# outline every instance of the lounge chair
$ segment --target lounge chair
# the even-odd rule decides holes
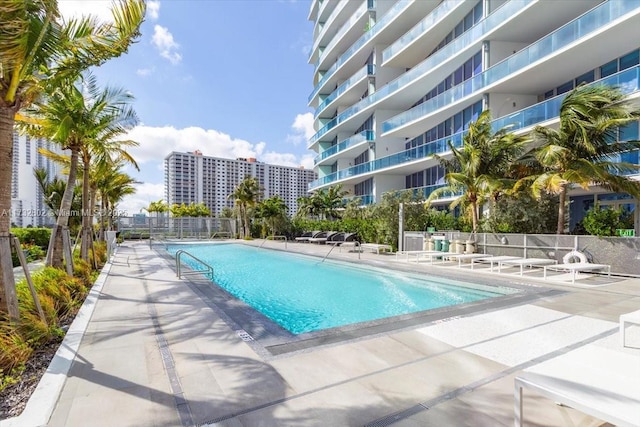
[[[323,244],[325,243],[336,234],[337,234],[337,232],[333,232],[327,231],[329,232],[322,232],[320,233],[316,236],[309,238],[308,242],[312,243]]]
[[[458,261],[458,268],[461,268],[464,260],[469,260],[470,265],[474,259],[486,258],[491,257],[491,255],[476,253],[468,254],[464,254],[457,253],[451,254],[443,257],[444,260],[453,261]]]
[[[547,270],[571,272],[571,283],[575,285],[576,276],[578,272],[600,271],[605,270],[610,277],[610,272],[611,268],[610,265],[602,264],[595,264],[587,262],[581,262],[577,263],[569,263],[550,265],[544,266],[543,274],[543,278],[546,279],[547,277]]]
[[[501,267],[504,265],[510,265],[519,266],[520,268],[519,274],[523,277],[524,267],[525,266],[532,268],[535,266],[544,266],[552,264],[557,264],[557,261],[553,259],[543,258],[519,258],[521,259],[504,260],[498,262],[498,272],[501,272]]]
[[[301,236],[295,238],[296,241],[301,242],[308,242],[310,238],[316,237],[322,231],[306,231],[308,232],[304,232]]]
[[[379,254],[386,251],[390,252],[392,251],[392,247],[390,245],[373,243],[361,243],[360,246],[361,250],[365,250],[366,249],[370,250]]]
[[[422,260],[428,260],[432,265],[435,260],[441,259],[443,262],[445,258],[449,256],[455,255],[457,254],[452,252],[430,251],[419,251],[415,253],[416,259],[416,264]]]
[[[640,426],[640,364],[636,355],[610,349],[591,344],[569,352],[529,368],[515,378],[515,427],[523,426],[523,388],[529,388],[557,402],[618,426]]]
[[[341,245],[346,242],[349,242],[354,240],[356,236],[356,233],[355,233],[338,232],[329,239],[326,242],[326,244],[336,245],[337,246]]]
[[[521,257],[509,256],[497,256],[487,255],[484,257],[476,257],[471,260],[471,267],[473,270],[476,263],[490,263],[490,271],[493,271],[494,264],[499,266],[501,262],[511,260],[522,259]]]

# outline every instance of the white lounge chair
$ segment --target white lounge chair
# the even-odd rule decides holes
[[[389,245],[384,244],[366,243],[361,243],[360,246],[361,250],[363,250],[367,249],[377,253],[378,254],[380,254],[381,250],[383,252],[387,251],[391,252],[393,248]]]
[[[490,255],[477,253],[467,254],[461,254],[458,253],[454,254],[448,255],[444,257],[445,260],[454,261],[458,261],[458,267],[461,268],[464,260],[470,260],[471,263],[473,259],[487,258],[492,256]]]
[[[619,329],[622,347],[626,347],[626,334],[625,330],[626,328],[626,324],[640,325],[640,310],[638,310],[633,312],[627,313],[620,315],[619,320],[620,326],[619,324]]]
[[[312,238],[318,235],[322,231],[306,231],[308,232],[304,232],[301,236],[297,237],[295,237],[295,241],[300,242],[308,242],[310,238]]]
[[[527,266],[531,268],[535,266],[542,266],[554,264],[557,264],[557,261],[553,259],[543,258],[519,258],[521,259],[505,260],[498,262],[498,272],[501,272],[501,267],[504,265],[513,265],[520,267],[519,275],[523,277],[524,266]]]
[[[447,257],[452,255],[456,255],[456,253],[451,252],[429,251],[425,251],[423,252],[415,253],[416,257],[416,263],[422,260],[428,260],[432,265],[434,261],[439,259],[443,260]]]
[[[618,426],[640,426],[640,363],[637,355],[609,349],[592,344],[569,352],[527,369],[515,378],[515,427],[523,426],[522,388],[531,389],[557,402]]]
[[[521,257],[509,256],[495,256],[487,255],[484,257],[476,257],[471,260],[471,267],[473,270],[475,263],[490,263],[490,271],[493,271],[494,264],[499,265],[499,263],[504,261],[511,260],[522,259]]]
[[[571,272],[571,283],[575,285],[576,276],[578,272],[582,272],[597,271],[605,270],[610,277],[610,265],[600,264],[596,264],[585,262],[586,263],[581,262],[579,263],[568,263],[562,264],[548,265],[544,266],[543,277],[545,280],[547,277],[547,270]]]

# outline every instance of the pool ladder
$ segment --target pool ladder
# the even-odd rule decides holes
[[[182,278],[183,275],[199,274],[203,273],[213,281],[214,276],[214,272],[213,267],[193,255],[185,250],[178,250],[176,253],[176,269],[178,278]],[[183,254],[189,257],[204,266],[205,268],[201,270],[193,270],[186,272],[182,272],[182,267],[181,258]]]

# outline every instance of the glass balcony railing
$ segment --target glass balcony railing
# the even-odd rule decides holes
[[[421,196],[426,199],[436,190],[447,186],[447,184],[442,183],[438,184],[435,184],[401,190],[399,190],[395,193],[402,193],[411,192],[414,198],[418,198]],[[453,197],[460,196],[464,193],[460,192],[447,192],[441,196],[443,197]]]
[[[308,99],[309,103],[317,94],[323,84],[333,76],[338,68],[347,61],[368,41],[376,35],[405,8],[416,0],[399,0],[379,21],[353,44],[348,50],[344,52],[332,66],[327,70],[310,95]],[[373,2],[367,2],[369,8],[372,9],[374,5]]]
[[[335,181],[378,170],[399,165],[449,151],[448,141],[451,141],[454,147],[461,147],[466,130],[446,137],[436,140],[420,146],[366,163],[347,168],[321,178],[310,183],[308,188],[311,190]],[[492,121],[492,129],[496,131],[510,125],[510,131],[517,131],[558,117],[560,106],[567,93],[565,93],[510,115]],[[640,66],[636,66],[591,83],[593,84],[619,87],[623,93],[628,94],[640,91]]]
[[[316,116],[327,106],[347,90],[354,84],[359,81],[364,77],[374,75],[375,68],[373,64],[367,64],[347,80],[343,83],[322,102],[315,110],[314,115]]]
[[[323,53],[319,54],[318,58],[314,64],[314,68],[316,69],[326,54],[326,52],[329,52],[342,37],[357,21],[361,19],[363,15],[367,13],[368,11],[367,3],[363,3],[351,16],[340,28],[332,37],[328,45],[324,48]]]
[[[344,111],[334,119],[328,123],[309,139],[309,145],[313,144],[336,125],[343,122],[352,116],[400,89],[405,87],[419,78],[427,74],[434,68],[454,57],[461,51],[473,43],[480,42],[487,33],[501,26],[511,17],[527,5],[536,0],[511,0],[504,4],[483,20],[416,66],[367,97]]]
[[[320,41],[324,36],[327,30],[331,25],[340,12],[345,6],[348,2],[340,2],[336,7],[331,13],[324,23],[323,28],[319,31],[311,50],[310,55],[313,55],[313,52],[318,48]]]
[[[383,132],[387,132],[423,117],[443,107],[475,93],[490,85],[531,64],[541,60],[564,48],[577,40],[586,36],[612,21],[635,9],[640,8],[640,3],[636,0],[617,0],[604,3],[565,25],[557,30],[488,69],[431,99],[413,108],[390,119],[383,124]]]
[[[339,143],[320,153],[314,160],[314,165],[325,159],[337,153],[345,150],[349,148],[365,142],[374,142],[374,132],[371,130],[366,130],[344,140]]]
[[[343,203],[346,205],[347,204],[351,201],[357,199],[360,201],[359,206],[363,206],[370,205],[374,203],[375,203],[375,198],[373,195],[369,194],[370,195],[362,195],[354,196],[343,199]]]
[[[386,61],[400,51],[410,44],[419,37],[427,32],[439,22],[447,15],[465,2],[465,0],[449,0],[443,2],[421,21],[409,31],[388,47],[382,52],[382,57],[383,61]]]

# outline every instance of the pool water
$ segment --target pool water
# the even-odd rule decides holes
[[[177,250],[184,249],[213,267],[216,284],[294,334],[303,333],[449,306],[472,302],[517,292],[512,288],[465,284],[441,278],[436,278],[343,263],[323,262],[317,258],[285,253],[252,247],[240,244],[170,245],[167,251],[174,256]],[[189,257],[183,257],[182,262],[189,264]]]

